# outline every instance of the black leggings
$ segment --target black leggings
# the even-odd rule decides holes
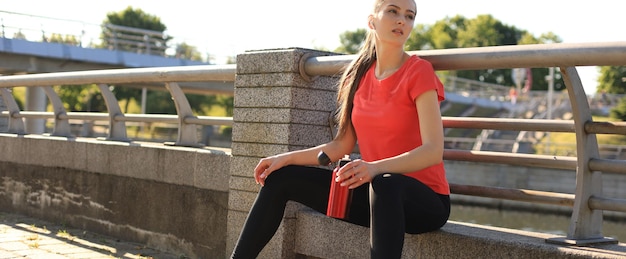
[[[433,190],[414,178],[399,174],[382,174],[375,177],[370,184],[364,184],[354,190],[348,221],[352,223],[371,228],[371,258],[400,258],[404,241],[404,233],[417,234],[436,230],[440,228],[447,222],[450,211],[450,199],[448,195],[437,194]],[[243,227],[241,234],[233,252],[230,258],[255,258],[274,235],[282,220],[287,201],[295,201],[322,213],[326,213],[332,173],[330,170],[312,167],[298,166],[286,166],[270,174],[261,189]]]

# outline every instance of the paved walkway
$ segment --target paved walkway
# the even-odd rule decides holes
[[[18,258],[41,259],[56,259],[79,258],[100,259],[109,258],[136,259],[140,258],[147,259],[155,258],[172,259],[178,259],[186,257],[159,251],[141,244],[118,240],[114,238],[77,229],[68,228],[64,226],[20,215],[10,214],[0,212],[0,259]]]

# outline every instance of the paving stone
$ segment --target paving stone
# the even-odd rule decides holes
[[[68,228],[64,226],[20,215],[0,212],[0,259],[73,259],[87,258],[91,259],[108,258],[147,259],[151,258],[168,259],[180,258],[180,256],[160,251],[142,244],[125,241],[99,234],[77,229]]]

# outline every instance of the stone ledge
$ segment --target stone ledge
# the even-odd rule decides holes
[[[563,246],[545,243],[545,239],[557,236],[548,234],[493,227],[453,221],[449,221],[441,230],[420,235],[406,235],[403,254],[402,258],[626,258],[626,244],[604,245],[596,247],[585,247]],[[305,258],[369,258],[369,229],[342,221],[330,218],[308,208],[304,208],[297,212],[295,252]]]

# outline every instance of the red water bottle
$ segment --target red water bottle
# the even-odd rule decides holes
[[[335,181],[337,171],[346,164],[350,162],[349,158],[345,157],[339,161],[338,166],[334,168],[333,173],[331,179],[331,183],[328,201],[328,205],[326,215],[332,217],[342,219],[347,219],[349,214],[349,209],[352,198],[353,190],[348,188],[348,186],[341,186],[340,183]],[[318,154],[318,162],[323,165],[330,165],[330,160],[323,151]]]

